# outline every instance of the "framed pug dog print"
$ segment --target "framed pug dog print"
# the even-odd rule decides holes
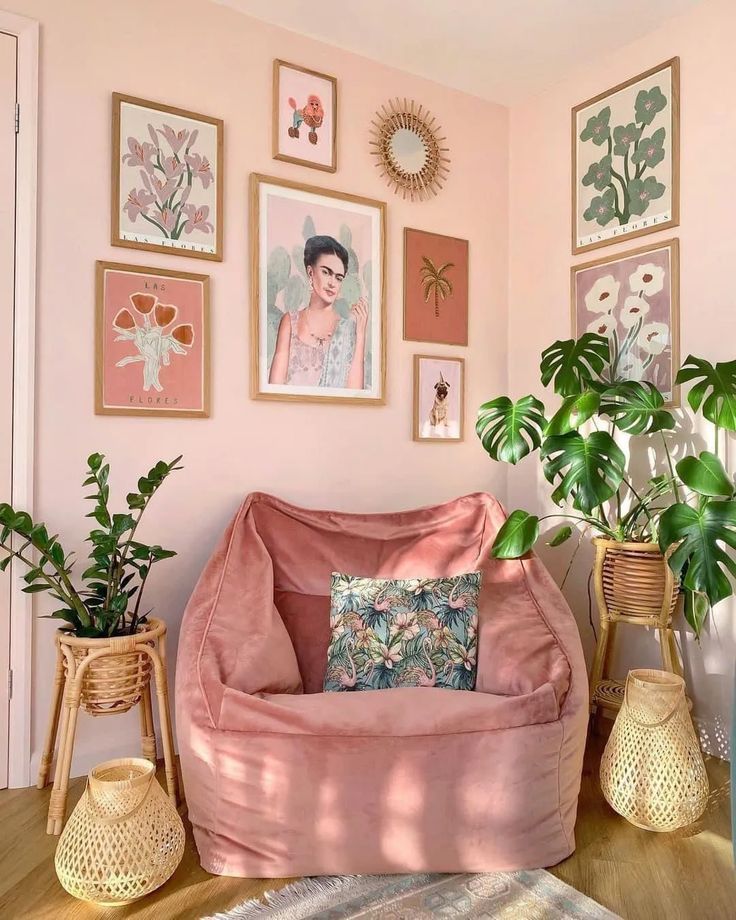
[[[420,442],[462,441],[464,437],[464,382],[465,364],[464,359],[424,355],[414,355],[414,386],[413,439]]]

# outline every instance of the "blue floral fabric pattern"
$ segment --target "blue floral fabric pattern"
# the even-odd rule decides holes
[[[431,686],[452,689],[472,690],[475,686],[477,663],[478,596],[481,584],[481,572],[475,572],[446,578],[378,579],[332,572],[331,587],[331,636],[324,686],[326,693],[404,687]]]

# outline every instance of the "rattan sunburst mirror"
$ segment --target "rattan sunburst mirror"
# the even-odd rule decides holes
[[[447,140],[441,134],[441,129],[434,116],[420,104],[398,98],[382,105],[371,125],[371,154],[376,157],[376,165],[386,179],[390,187],[404,198],[423,200],[439,193],[449,172],[449,149],[442,144]]]

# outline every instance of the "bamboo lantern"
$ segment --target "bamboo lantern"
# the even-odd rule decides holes
[[[61,834],[55,857],[56,872],[63,887],[74,897],[106,906],[122,905],[137,900],[163,885],[178,867],[184,852],[185,832],[181,818],[155,778],[155,767],[142,757],[108,761],[99,765],[89,773],[87,787]]]
[[[601,785],[604,796],[613,809],[639,828],[655,831],[671,831],[691,824],[701,816],[706,807],[709,789],[706,771],[685,698],[685,686],[682,677],[667,671],[647,669],[629,671],[622,705],[603,754],[600,770]]]

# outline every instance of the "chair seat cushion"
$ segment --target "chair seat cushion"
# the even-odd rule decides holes
[[[399,737],[443,735],[511,728],[554,721],[560,716],[554,689],[549,682],[529,693],[519,696],[505,696],[469,691],[457,691],[433,687],[394,688],[367,693],[275,694],[247,694],[228,687],[224,693],[218,726],[221,730],[240,732],[302,734],[324,736],[392,736]]]

